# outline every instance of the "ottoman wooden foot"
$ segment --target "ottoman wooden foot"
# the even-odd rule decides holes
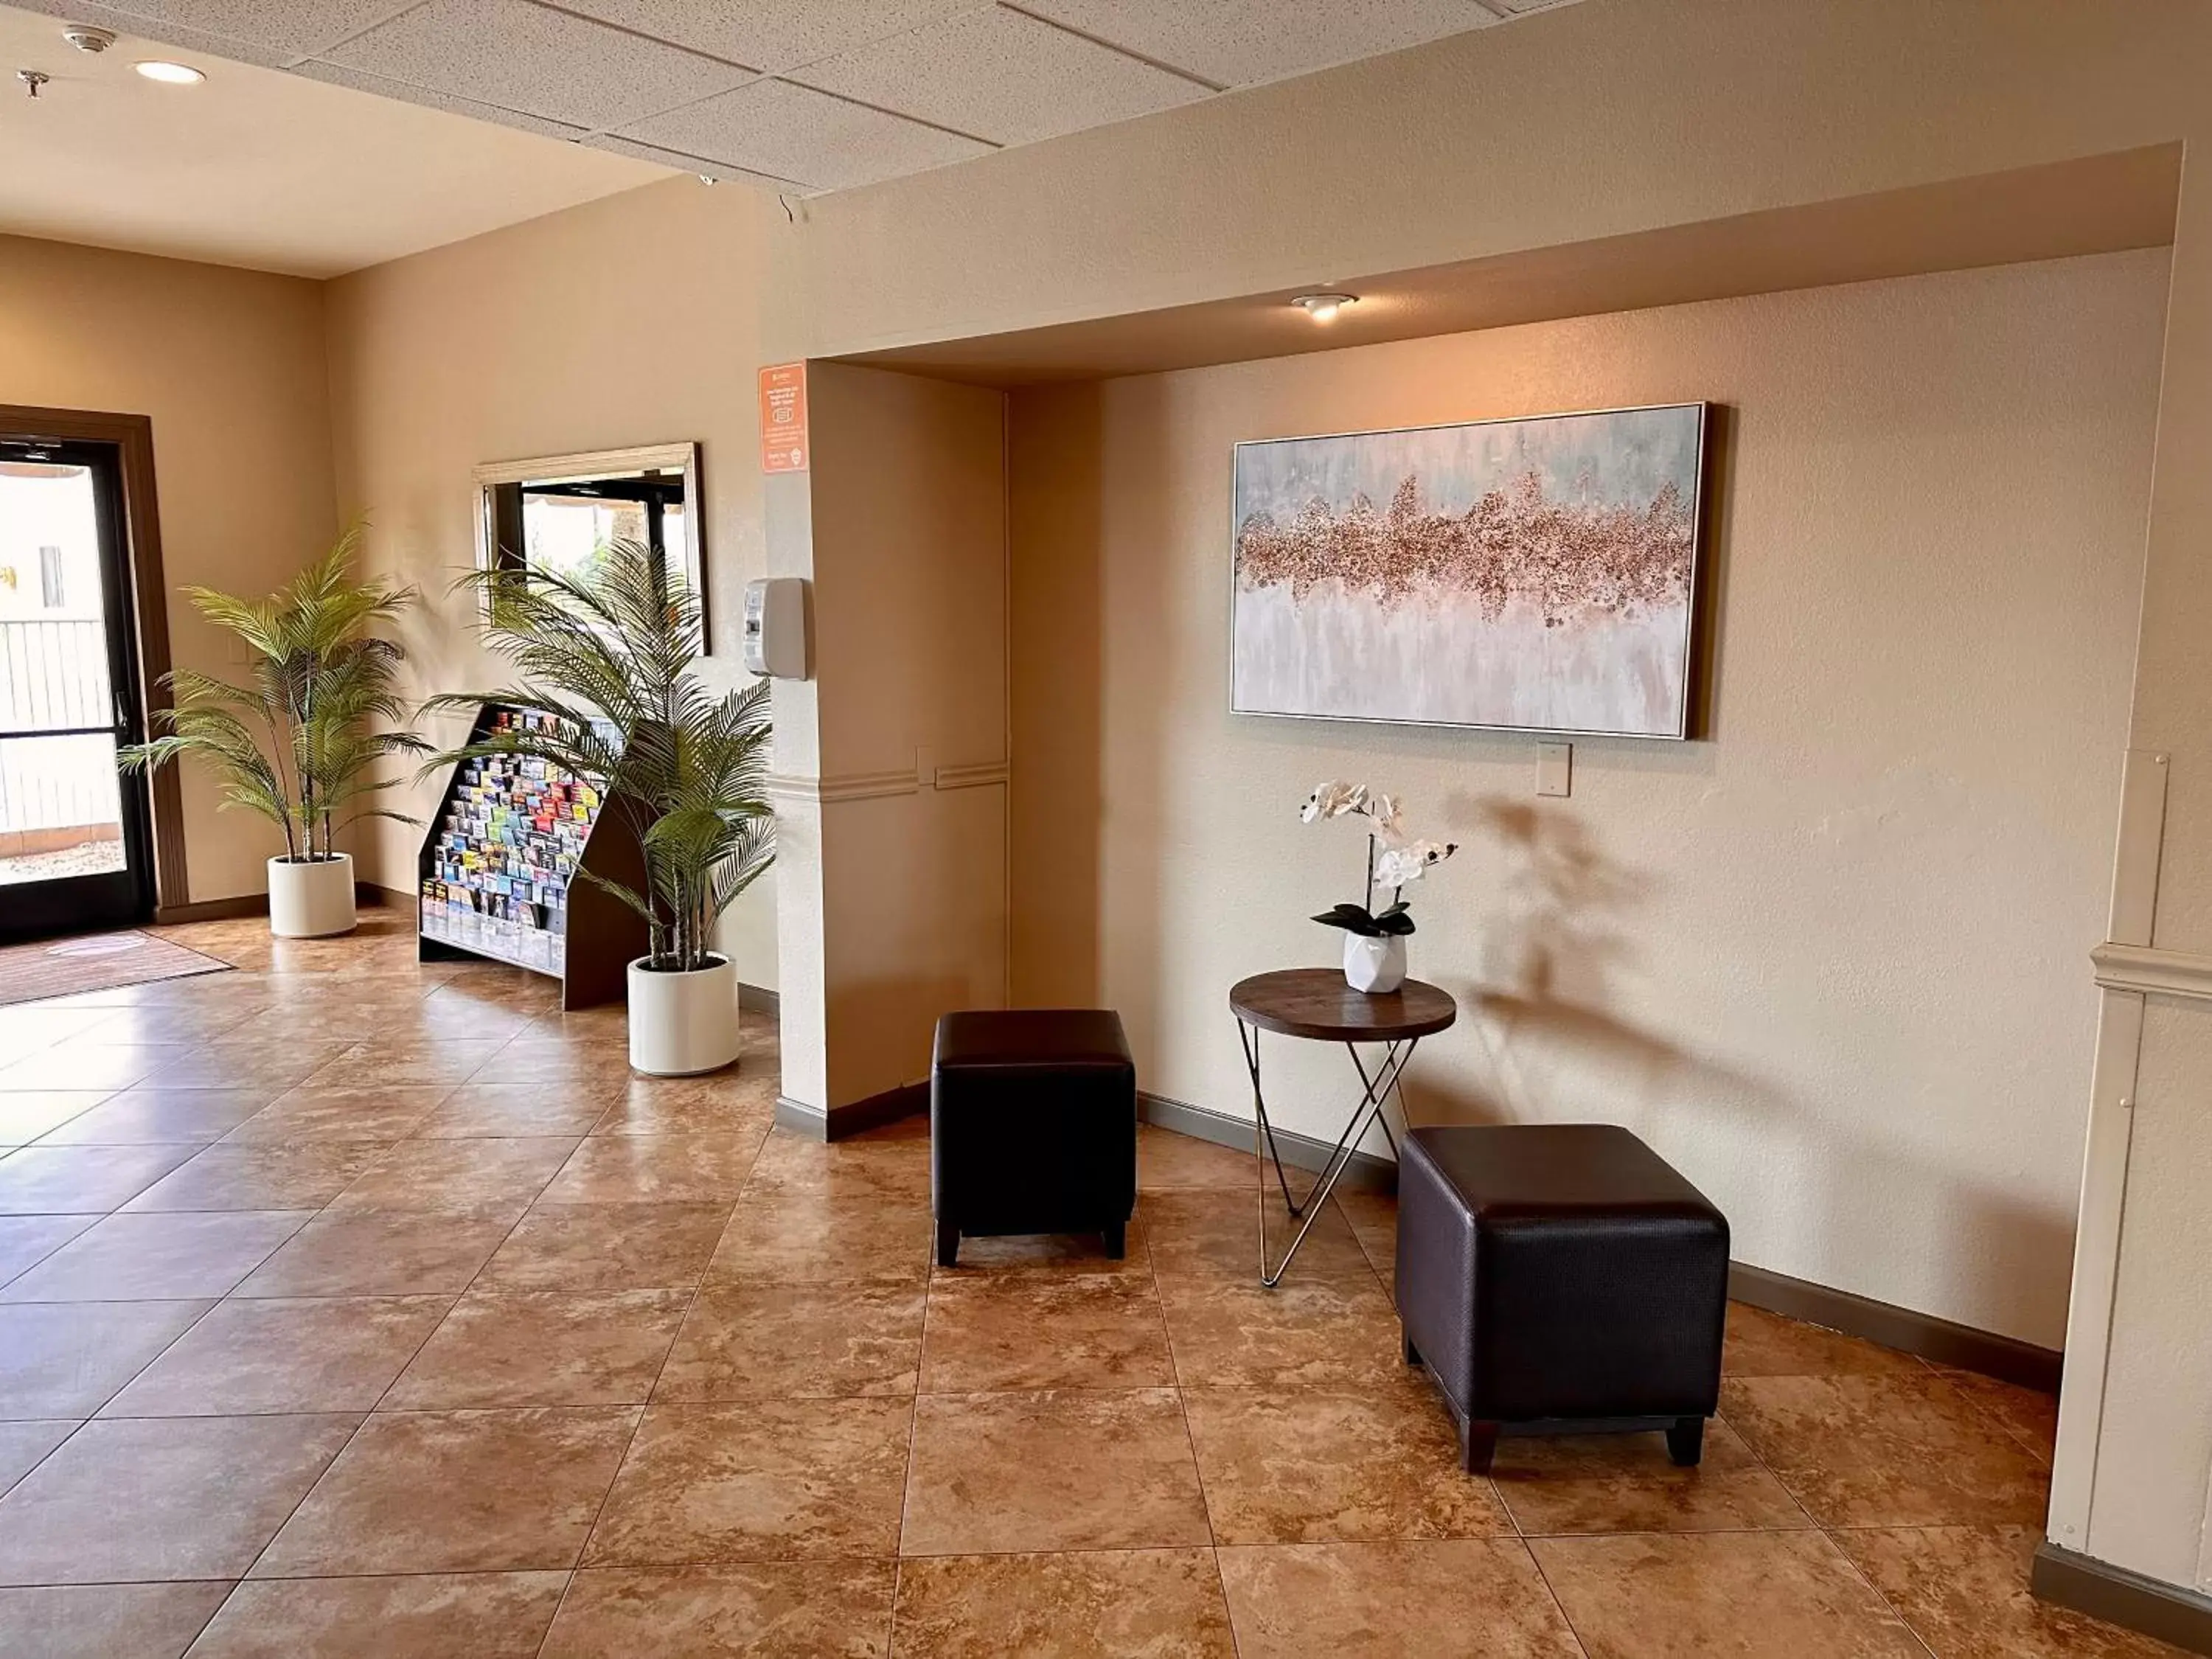
[[[956,1224],[939,1221],[936,1228],[936,1251],[938,1266],[950,1269],[956,1266],[961,1231]]]
[[[1673,1463],[1680,1467],[1696,1467],[1700,1463],[1705,1421],[1701,1416],[1680,1419],[1666,1431],[1669,1456]]]
[[[1500,1425],[1495,1422],[1474,1421],[1466,1425],[1462,1431],[1462,1468],[1467,1474],[1486,1475],[1491,1471]]]
[[[1402,1355],[1404,1363],[1408,1366],[1418,1367],[1424,1362],[1410,1334],[1402,1334]]]

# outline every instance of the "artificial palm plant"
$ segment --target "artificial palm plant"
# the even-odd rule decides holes
[[[207,761],[222,778],[222,807],[246,809],[274,821],[284,833],[287,863],[334,860],[336,832],[361,817],[407,817],[373,804],[374,797],[404,779],[371,775],[380,759],[428,747],[408,728],[409,709],[392,688],[404,649],[368,630],[398,617],[416,594],[380,580],[355,580],[350,572],[364,526],[357,521],[293,581],[265,599],[246,599],[194,585],[180,590],[203,617],[239,636],[252,655],[249,682],[237,684],[194,670],[177,669],[163,677],[173,704],[155,716],[167,732],[118,752],[122,769],[152,769],[184,755]]]
[[[702,608],[696,593],[670,585],[665,556],[639,542],[613,541],[584,569],[566,573],[528,567],[471,573],[461,584],[483,595],[488,642],[520,671],[521,684],[486,693],[447,694],[424,708],[470,711],[488,700],[538,716],[435,756],[428,767],[492,755],[532,758],[600,787],[609,811],[624,815],[644,851],[646,891],[580,871],[640,914],[648,927],[649,971],[695,972],[710,965],[713,923],[774,861],[774,823],[765,789],[771,730],[767,680],[715,696],[696,672],[704,646]]]

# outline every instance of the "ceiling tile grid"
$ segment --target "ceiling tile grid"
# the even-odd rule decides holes
[[[854,187],[1278,81],[1571,4],[1574,0],[12,0],[35,11],[272,67],[710,176],[807,192]]]

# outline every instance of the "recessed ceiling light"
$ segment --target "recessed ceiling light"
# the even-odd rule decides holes
[[[167,84],[186,85],[198,83],[205,79],[204,72],[189,65],[167,60],[146,60],[135,64],[136,72],[145,78]]]
[[[1358,303],[1358,296],[1343,292],[1316,292],[1300,295],[1292,299],[1291,304],[1304,312],[1315,322],[1323,324],[1332,322],[1343,308]]]

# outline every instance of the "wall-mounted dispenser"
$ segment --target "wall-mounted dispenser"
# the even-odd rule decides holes
[[[744,588],[741,658],[746,669],[755,674],[795,679],[808,678],[810,669],[805,580],[798,577],[770,577],[750,581]]]

